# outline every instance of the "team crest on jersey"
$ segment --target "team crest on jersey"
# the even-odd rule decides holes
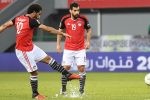
[[[78,26],[82,26],[82,22],[78,22]]]
[[[71,23],[67,23],[68,27],[70,24]]]

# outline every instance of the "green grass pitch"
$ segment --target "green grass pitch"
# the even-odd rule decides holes
[[[63,96],[59,94],[61,86],[60,75],[60,73],[49,73],[39,72],[39,92],[47,96],[47,100],[150,100],[150,86],[147,86],[144,82],[144,77],[146,73],[95,73],[87,73],[87,79],[85,93],[82,97],[78,95],[78,90],[79,84],[78,80],[75,80],[68,82],[68,94],[67,96]],[[31,95],[31,90],[29,82],[29,74],[26,72],[0,72],[0,100],[32,100]]]

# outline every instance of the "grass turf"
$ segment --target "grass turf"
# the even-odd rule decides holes
[[[60,75],[59,73],[49,73],[39,72],[39,92],[47,96],[47,100],[150,100],[150,86],[145,85],[144,81],[144,77],[146,73],[87,73],[87,80],[86,84],[85,95],[81,96],[78,96],[78,91],[79,83],[76,79],[70,82],[68,82],[68,96],[63,96],[59,94],[61,86]],[[29,74],[26,72],[0,72],[0,100],[32,100],[31,95],[31,90],[29,82]]]

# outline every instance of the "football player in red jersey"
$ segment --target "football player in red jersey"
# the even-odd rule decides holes
[[[54,28],[50,27],[40,23],[38,20],[40,17],[42,11],[42,7],[38,4],[32,4],[28,9],[26,15],[23,15],[15,17],[14,19],[7,22],[0,26],[0,33],[9,27],[10,27],[14,25],[16,29],[16,55],[19,60],[26,69],[31,75],[30,78],[30,82],[32,90],[32,97],[38,99],[43,99],[46,97],[44,96],[39,94],[38,89],[38,71],[37,73],[38,68],[36,64],[36,62],[40,62],[38,61],[45,63],[49,65],[55,70],[62,73],[68,80],[75,79],[80,79],[80,76],[75,74],[73,74],[64,69],[64,67],[59,64],[50,56],[49,56],[41,49],[34,44],[33,45],[32,39],[35,28],[39,28],[43,30],[47,31],[51,33],[58,34],[66,37],[71,38],[71,36],[65,33],[59,31]]]
[[[80,81],[80,87],[79,91],[82,95],[84,93],[84,89],[86,77],[85,64],[86,66],[86,49],[89,49],[90,47],[91,28],[91,27],[88,21],[88,19],[84,16],[79,14],[80,12],[80,8],[78,3],[74,2],[70,4],[70,14],[64,16],[61,20],[59,28],[60,32],[63,32],[65,28],[66,29],[66,33],[72,36],[72,38],[65,37],[65,43],[63,55],[62,65],[63,65],[65,69],[70,70],[72,63],[75,62],[77,66],[79,73],[79,74],[82,78],[78,81]],[[65,76],[63,74],[62,77],[62,87],[61,92],[62,94],[66,94],[66,90],[67,80]],[[61,40],[62,36],[61,35],[57,35],[57,52],[61,53],[62,52],[61,47]],[[84,35],[86,29],[87,34],[86,41],[84,39]]]

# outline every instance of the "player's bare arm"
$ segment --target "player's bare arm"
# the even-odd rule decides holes
[[[9,21],[5,23],[0,26],[0,32],[1,32],[8,28],[9,26],[10,28],[13,24],[13,22],[11,21]]]
[[[52,27],[50,27],[42,24],[38,27],[41,29],[49,32],[57,35],[58,34],[59,35],[63,35],[63,36],[71,38],[71,36],[56,29]]]
[[[61,43],[62,35],[57,35],[57,44],[56,48],[58,53],[61,53],[62,51]],[[60,33],[61,32],[65,31],[63,29],[59,29]]]
[[[87,31],[87,35],[86,40],[85,48],[88,49],[90,48],[90,42],[92,29],[91,28],[86,30]]]

